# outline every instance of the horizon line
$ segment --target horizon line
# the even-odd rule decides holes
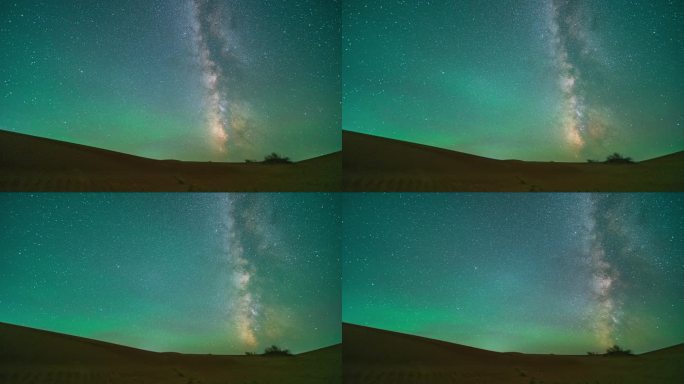
[[[407,336],[421,339],[429,341],[435,341],[443,343],[475,349],[488,352],[504,354],[544,355],[571,356],[588,356],[589,350],[584,354],[565,354],[549,352],[545,353],[532,353],[513,351],[497,351],[451,341],[444,339],[422,336],[421,335],[403,332],[360,324],[343,321],[342,324],[390,333],[402,336]],[[664,347],[639,353],[635,353],[634,356],[639,356],[654,352],[676,347],[680,345],[684,345],[684,341]],[[598,353],[597,355],[602,355],[602,353]]]
[[[512,158],[503,159],[501,158],[489,157],[459,150],[445,147],[400,139],[374,134],[346,129],[342,129],[343,135],[345,132],[362,135],[388,140],[431,148],[457,153],[473,156],[490,160],[505,161],[516,161],[532,163],[555,163],[578,164],[587,164],[592,163],[588,160],[596,161],[592,164],[602,164],[603,160],[586,159],[585,161],[567,161],[545,160],[524,160]],[[677,154],[684,152],[684,149],[671,152],[641,160],[634,161],[634,164],[638,164],[649,161]],[[620,152],[612,152],[616,154]],[[609,153],[608,156],[612,154],[613,153]]]
[[[132,157],[151,161],[166,162],[199,163],[230,164],[248,164],[250,159],[245,159],[242,161],[225,161],[203,160],[182,160],[171,158],[157,158],[147,157],[131,153],[86,144],[82,144],[70,141],[35,135],[8,129],[4,129],[0,128],[0,133],[4,132],[6,133],[19,135],[42,140],[50,141],[88,148]],[[292,161],[292,164],[298,164],[302,162],[313,160],[323,157],[336,154],[342,152],[342,148],[332,152],[320,154],[294,161]],[[261,160],[254,160],[253,164],[260,164]],[[269,155],[271,153],[266,153],[265,156]]]
[[[28,326],[19,324],[11,323],[4,321],[0,321],[0,325],[8,325],[14,327],[22,328],[51,334],[61,336],[65,336],[78,339],[82,339],[85,341],[92,341],[135,350],[155,354],[176,354],[192,356],[245,356],[247,351],[240,354],[221,354],[206,352],[208,353],[191,353],[172,351],[158,351],[150,350],[128,345],[73,334]],[[293,356],[297,356],[325,349],[337,346],[342,344],[342,342],[337,343],[292,354]]]

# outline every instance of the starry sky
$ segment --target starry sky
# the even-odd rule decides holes
[[[0,194],[0,242],[2,249],[0,260],[0,321],[102,340],[155,351],[226,354],[242,354],[247,351],[261,351],[272,343],[297,353],[340,343],[340,299],[339,198],[334,194],[52,194]]]
[[[438,339],[491,350],[533,353],[583,354],[588,351],[601,352],[614,343],[640,353],[684,342],[684,229],[684,196],[680,194],[484,194],[349,194],[344,197],[343,256],[343,321]]]
[[[340,150],[340,42],[341,14],[339,1],[295,0],[175,0],[61,1],[14,0],[0,2],[0,129],[13,131],[109,149],[159,159],[238,161],[261,158],[274,151],[297,160]]]
[[[613,151],[642,160],[684,150],[684,8],[678,0],[633,1],[629,0],[458,0],[392,0],[384,1],[350,0],[343,3],[343,129],[436,146],[498,159],[573,161],[603,159]]]

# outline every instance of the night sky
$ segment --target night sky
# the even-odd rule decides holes
[[[300,352],[340,343],[340,297],[339,200],[336,195],[316,194],[53,194],[0,194],[0,245],[0,321],[93,338],[155,351],[241,354],[247,351],[260,351],[272,344]]]
[[[626,0],[518,0],[462,1],[398,0],[384,1],[350,0],[343,4],[343,83],[344,92],[343,129],[421,143],[501,159],[584,161],[588,159],[601,159],[616,151],[639,160],[667,154],[684,149],[684,8],[679,0],[630,1]]]
[[[348,194],[344,199],[343,276],[343,321],[429,337],[496,351],[584,354],[588,351],[601,352],[614,343],[637,352],[643,352],[684,342],[684,198],[681,194],[559,194]]]
[[[338,1],[296,0],[192,0],[42,1],[18,0],[0,2],[0,129],[14,131],[94,146],[149,157],[188,160],[232,160],[259,159],[274,151],[297,160],[337,151],[340,147],[340,6]]]

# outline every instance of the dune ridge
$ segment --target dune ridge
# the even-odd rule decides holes
[[[306,352],[290,357],[270,357],[231,355],[187,354],[168,352],[153,352],[126,346],[70,335],[0,322],[0,383],[97,383],[161,383],[204,384],[234,382],[283,383],[341,383],[341,345],[334,345]]]
[[[414,143],[349,131],[343,131],[343,190],[348,191],[504,191],[512,192],[527,191],[606,191],[629,191],[633,192],[650,191],[684,191],[684,151],[679,152],[627,165],[592,163],[534,162],[515,160],[500,160]]]
[[[684,368],[681,363],[684,357],[684,343],[631,357],[617,357],[512,353],[508,352],[495,352],[423,337],[352,324],[343,323],[343,354],[345,383],[426,383],[557,383],[561,384],[592,383],[684,383]]]
[[[341,152],[324,155],[290,164],[199,162],[171,160],[156,160],[83,145],[0,130],[0,191],[220,191],[336,191],[340,190],[341,164]]]

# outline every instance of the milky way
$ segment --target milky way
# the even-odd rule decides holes
[[[229,326],[234,325],[241,342],[248,347],[253,347],[257,345],[258,324],[260,312],[260,293],[252,286],[251,281],[256,271],[246,255],[246,246],[243,231],[244,224],[239,211],[241,207],[238,201],[229,200],[225,207],[227,213],[225,231],[228,232],[223,255],[226,259],[226,264],[229,286],[225,288],[230,294],[226,301],[230,311]]]
[[[605,55],[599,48],[595,34],[589,27],[592,21],[592,17],[583,1],[552,0],[549,24],[552,39],[553,55],[558,72],[558,83],[562,93],[559,119],[562,128],[565,141],[572,151],[577,155],[581,154],[588,147],[593,150],[595,145],[600,145],[610,127],[609,117],[610,113],[609,108],[599,106],[595,100],[589,100],[587,93],[586,80],[582,70],[596,71],[600,55]]]
[[[616,297],[616,290],[618,286],[619,273],[608,257],[615,257],[615,255],[607,255],[607,252],[614,251],[606,243],[606,238],[614,235],[619,225],[615,225],[615,220],[620,220],[619,216],[622,212],[616,212],[614,207],[605,207],[602,196],[590,195],[584,195],[590,207],[586,214],[588,235],[586,240],[588,253],[586,256],[590,266],[591,276],[590,286],[592,294],[591,298],[593,305],[589,308],[590,318],[590,323],[602,348],[612,346],[616,341],[616,330],[620,323],[621,303]]]
[[[272,276],[256,269],[255,258],[263,257],[263,253],[271,251],[277,246],[278,228],[272,225],[269,218],[273,213],[270,200],[257,195],[234,195],[226,198],[224,225],[220,228],[226,234],[222,257],[225,262],[224,278],[228,286],[225,288],[228,313],[228,327],[235,327],[240,341],[245,347],[253,348],[259,345],[260,337],[264,335],[264,327],[270,334],[280,334],[282,325],[289,326],[273,319],[273,311],[269,312],[270,304],[277,305],[258,282],[269,281]],[[271,264],[278,265],[283,260],[271,259]],[[288,311],[286,307],[281,307],[284,312]]]
[[[282,225],[277,225],[282,220],[284,205],[278,200],[263,194],[233,194],[222,195],[221,218],[217,228],[223,240],[218,259],[219,283],[218,290],[225,309],[224,323],[228,334],[237,336],[237,343],[245,349],[254,351],[285,337],[299,326],[294,321],[300,314],[296,314],[303,302],[296,305],[288,304],[283,298],[281,285],[293,278],[293,274],[287,270],[291,264],[303,261],[300,254],[300,247],[290,247],[292,232],[283,231]],[[324,209],[327,203],[323,199],[320,208]],[[296,240],[302,239],[301,234],[296,234]],[[298,277],[305,280],[317,277]],[[330,243],[332,252],[335,245]],[[306,247],[316,247],[313,243]],[[283,272],[292,276],[282,276]],[[314,257],[319,254],[316,250]]]
[[[234,27],[232,10],[227,8],[230,3],[211,0],[192,0],[194,14],[193,23],[193,31],[196,42],[199,63],[201,67],[203,81],[206,91],[206,117],[210,137],[214,145],[215,151],[226,152],[230,140],[233,146],[243,145],[249,118],[247,104],[240,100],[235,80],[240,70],[240,66],[244,65],[244,53],[241,49],[237,31]]]
[[[583,96],[579,94],[577,82],[581,79],[578,71],[570,60],[566,41],[568,36],[579,37],[578,25],[583,21],[575,18],[561,16],[568,3],[564,6],[553,2],[553,14],[550,28],[554,39],[555,56],[560,73],[559,84],[563,93],[562,120],[565,136],[568,143],[575,148],[579,149],[584,146],[584,132],[586,132],[586,107]]]

